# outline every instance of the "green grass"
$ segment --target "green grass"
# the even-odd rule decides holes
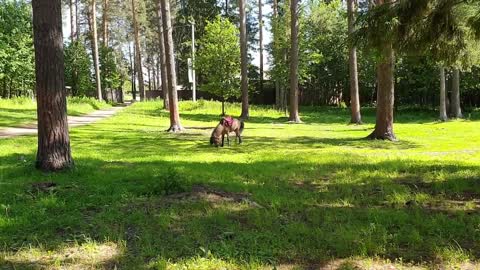
[[[36,121],[36,103],[29,98],[0,99],[0,127],[7,127],[18,126],[30,123]],[[67,107],[68,115],[77,116],[89,113],[96,110],[110,107],[110,105],[106,103],[98,101],[92,98],[69,97]]]
[[[168,114],[161,109],[161,102],[136,103],[112,118],[91,125],[73,129],[71,136],[76,169],[58,174],[44,174],[34,170],[36,137],[22,137],[0,141],[0,269],[27,269],[71,267],[101,269],[171,269],[273,269],[314,269],[331,264],[339,269],[384,269],[386,265],[425,268],[433,268],[439,265],[464,268],[475,264],[480,257],[480,132],[477,112],[471,112],[471,120],[459,120],[442,123],[435,121],[436,112],[413,110],[398,111],[395,128],[399,143],[363,140],[373,128],[374,110],[364,110],[365,126],[348,125],[348,110],[331,108],[302,108],[303,125],[287,124],[283,114],[265,107],[253,107],[244,132],[244,144],[217,149],[208,144],[211,129],[219,120],[220,104],[202,101],[196,104],[189,102],[181,102],[182,122],[189,131],[179,134],[167,134]],[[32,188],[32,183],[52,181],[58,186],[48,191]],[[240,106],[229,104],[228,113],[239,116]]]

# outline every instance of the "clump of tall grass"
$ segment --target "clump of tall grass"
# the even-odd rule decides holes
[[[69,97],[67,98],[67,102],[69,105],[76,104],[86,104],[91,106],[92,108],[96,110],[109,107],[112,106],[107,103],[103,101],[100,101],[94,98],[90,97]]]
[[[35,107],[36,102],[35,101],[35,100],[29,97],[13,97],[15,98],[8,99],[0,98],[0,107],[3,108],[28,107]]]

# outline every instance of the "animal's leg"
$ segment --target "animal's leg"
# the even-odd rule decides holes
[[[222,142],[221,147],[224,147],[224,142],[225,136],[226,135],[222,134]]]
[[[225,134],[227,135],[227,143],[229,147],[230,145],[229,133]]]
[[[235,140],[237,143],[237,139],[238,137],[239,141],[240,144],[240,140],[239,137],[240,139],[240,135],[238,130],[235,130],[236,137]]]

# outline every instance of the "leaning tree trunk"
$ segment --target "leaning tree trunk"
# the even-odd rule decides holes
[[[441,121],[447,121],[448,119],[446,107],[446,92],[445,73],[445,68],[441,67],[440,70],[440,104],[439,111],[440,115],[439,117]]]
[[[248,55],[247,40],[246,17],[245,4],[245,0],[239,0],[238,2],[240,14],[240,42],[241,60],[240,58],[241,64],[241,81],[242,103],[242,110],[240,118],[243,119],[249,119],[249,104],[248,81]]]
[[[136,50],[135,58],[137,71],[140,100],[144,102],[145,96],[145,90],[142,66],[142,59],[140,41],[139,30],[137,18],[136,19],[137,13],[135,3],[136,0],[132,0],[131,2],[132,6],[132,10],[133,16],[132,15],[133,22],[134,32],[135,52]]]
[[[367,137],[371,139],[378,139],[396,141],[396,137],[393,130],[394,97],[394,51],[392,47],[392,43],[388,42],[384,47],[382,51],[382,58],[377,65],[377,98],[376,121],[375,130]]]
[[[357,64],[357,53],[356,48],[352,43],[349,49],[350,50],[349,59],[350,83],[350,97],[351,115],[351,119],[350,123],[355,124],[362,124],[360,108],[359,92],[359,88]],[[355,0],[347,0],[348,20],[348,29],[350,38],[354,34],[355,16]]]
[[[299,47],[298,34],[299,30],[298,13],[298,0],[291,0],[291,4],[290,8],[291,12],[291,40],[290,63],[290,96],[289,121],[292,122],[299,123],[301,122],[298,111],[299,95],[299,79],[298,75],[299,57]]]
[[[453,74],[453,79],[452,100],[451,104],[452,108],[452,114],[454,118],[461,118],[463,117],[461,108],[460,95],[460,73],[459,69],[454,69]]]
[[[61,13],[62,7],[61,0],[32,0],[33,14],[36,82],[38,127],[38,148],[36,162],[36,167],[41,170],[46,171],[56,171],[68,168],[74,164],[71,155],[70,142],[67,117],[66,100],[66,93],[64,75],[64,57],[63,50],[62,17]]]
[[[158,5],[157,10],[159,22],[159,29],[158,34],[159,34],[160,56],[160,71],[159,69],[161,76],[161,87],[164,103],[164,108],[167,109],[169,108],[169,104],[168,81],[167,70],[166,57],[166,53],[165,48],[163,20],[161,4],[161,0],[158,0]]]
[[[170,132],[175,132],[182,131],[183,127],[181,126],[178,106],[176,75],[174,52],[174,46],[173,41],[171,20],[170,9],[170,4],[169,0],[161,0],[162,16],[164,38],[166,66],[168,81],[169,102],[170,116],[170,128],[167,130]]]
[[[91,27],[92,51],[94,63],[95,77],[96,86],[97,92],[97,97],[99,101],[103,100],[102,95],[101,81],[99,63],[98,37],[97,31],[96,14],[96,0],[91,0],[91,12],[89,12],[89,18]]]

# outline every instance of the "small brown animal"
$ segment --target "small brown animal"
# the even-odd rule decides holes
[[[219,124],[217,126],[213,131],[211,135],[210,142],[211,145],[215,145],[217,148],[220,144],[222,148],[224,145],[225,134],[227,137],[227,144],[230,145],[229,134],[234,131],[240,145],[242,141],[241,135],[244,129],[244,122],[238,119],[233,118],[229,116],[221,119]]]

